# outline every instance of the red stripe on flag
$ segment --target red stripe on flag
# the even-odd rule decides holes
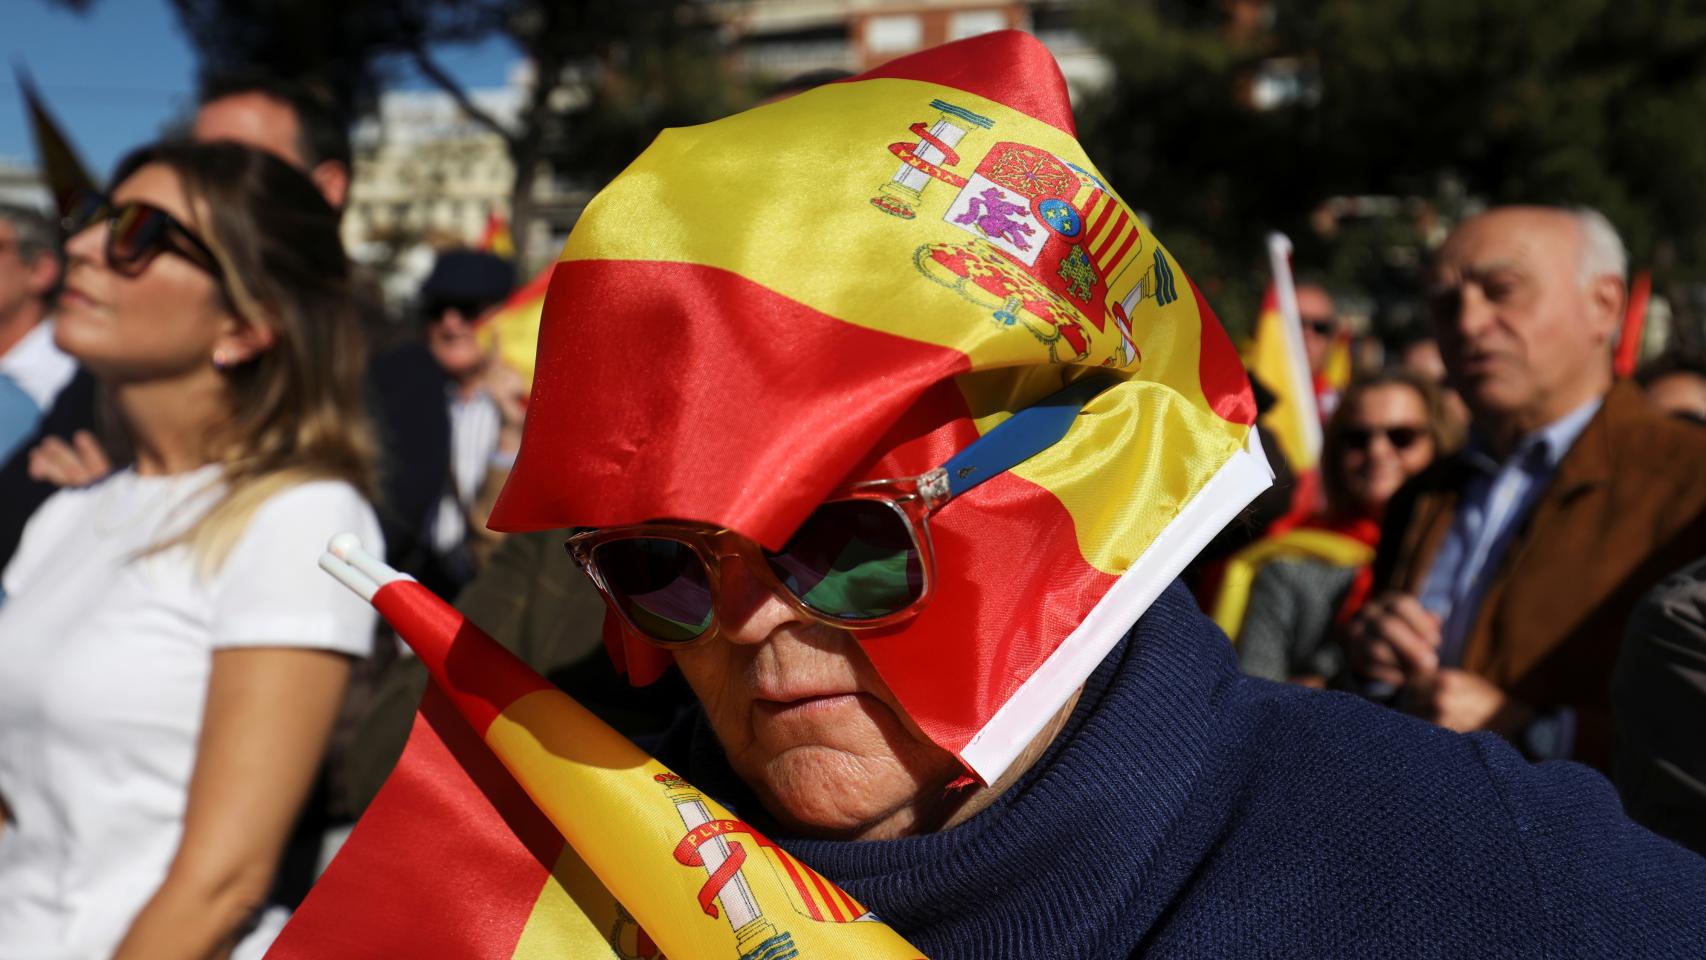
[[[910,79],[960,89],[1005,105],[1076,136],[1066,83],[1055,60],[1042,43],[1029,34],[1013,30],[1003,30],[966,39],[897,59],[844,82],[878,78]]]
[[[459,612],[416,581],[406,580],[386,584],[375,593],[371,604],[404,636],[438,683],[481,736],[502,710],[528,693],[555,688],[508,650],[494,642]],[[475,656],[464,654],[463,650],[475,651]]]
[[[1195,299],[1201,319],[1201,347],[1199,357],[1199,379],[1209,406],[1220,417],[1230,422],[1254,425],[1257,411],[1247,375],[1235,348],[1196,284],[1186,275],[1185,280],[1189,285]],[[1269,308],[1264,297],[1264,310]]]
[[[840,886],[836,886],[831,889],[844,906],[850,919],[857,919],[865,912]]]
[[[814,871],[808,869],[807,873],[814,887],[832,916],[833,921],[838,923],[847,922],[848,918],[844,917],[840,908],[821,876]]]
[[[539,895],[564,845],[562,839],[437,688],[429,688],[402,758],[340,852],[266,956],[271,960],[337,960],[378,957],[511,957]]]
[[[1130,217],[1121,209],[1111,228],[1094,239],[1090,253],[1100,261],[1102,253],[1104,253],[1130,224]]]
[[[1113,254],[1107,258],[1104,268],[1104,274],[1110,273],[1121,261],[1137,240],[1141,232],[1138,224],[1132,224],[1130,229],[1127,233],[1123,242]]]
[[[1111,211],[1115,209],[1115,205],[1108,195],[1096,190],[1092,195],[1087,207],[1087,213],[1090,222],[1086,230],[1086,240],[1093,243],[1099,238],[1101,230]]]
[[[729,271],[690,263],[603,260],[562,262],[555,270],[545,310],[564,309],[558,304],[602,304],[634,322],[614,334],[589,335],[585,324],[549,321],[542,329],[536,376],[520,458],[490,518],[492,529],[510,531],[635,523],[657,518],[659,503],[667,499],[671,516],[726,525],[776,550],[929,385],[970,369],[961,351],[849,324]],[[579,482],[560,484],[561,463],[578,461]],[[595,464],[585,462],[587,450],[606,451]],[[774,482],[754,488],[753,476],[772,477]],[[905,298],[895,297],[895,310],[905,310]]]
[[[1052,492],[1006,472],[963,494],[930,519],[937,577],[931,602],[901,632],[869,631],[860,634],[860,645],[906,710],[934,741],[956,752],[962,749],[1067,634],[1060,625],[1079,622],[1117,579],[1088,565],[1079,550],[1073,517]],[[979,437],[964,395],[953,383],[935,387],[876,449],[893,449],[891,454],[859,469],[857,477],[910,476],[940,464]],[[1003,644],[991,646],[963,627],[981,616],[1003,624]],[[1133,455],[1160,459],[1162,450],[1142,450]],[[953,685],[939,682],[946,675],[960,678]],[[917,637],[931,637],[931,644],[919,645]]]
[[[786,872],[813,920],[822,921],[823,917],[816,904],[814,899],[803,878],[801,872],[803,865],[797,866],[792,856],[779,847],[772,848],[783,865]]]

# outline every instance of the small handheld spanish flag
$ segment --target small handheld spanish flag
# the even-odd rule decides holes
[[[915,960],[921,954],[859,902],[676,775],[534,672],[433,593],[363,551],[352,533],[334,539],[320,565],[373,604],[428,667],[434,682],[398,768],[331,867],[268,954],[274,960],[401,956],[494,958],[561,957],[780,960],[803,957]]]

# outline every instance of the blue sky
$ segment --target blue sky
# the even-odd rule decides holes
[[[102,177],[127,149],[154,138],[165,124],[188,111],[192,104],[197,62],[165,0],[96,0],[88,14],[75,14],[41,0],[4,0],[0,45],[5,61],[0,67],[0,160],[34,166],[33,146],[11,67],[25,65],[92,173]],[[449,70],[464,84],[475,87],[502,85],[517,54],[506,41],[496,39],[485,43],[436,51]],[[399,84],[406,88],[425,88],[426,81],[407,77]]]

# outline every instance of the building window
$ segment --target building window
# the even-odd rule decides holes
[[[1008,28],[1007,13],[1002,10],[973,10],[953,13],[949,20],[947,38],[950,42]]]
[[[919,48],[923,41],[922,22],[916,15],[884,15],[870,17],[866,22],[864,35],[866,50],[874,54],[889,54],[909,52]]]

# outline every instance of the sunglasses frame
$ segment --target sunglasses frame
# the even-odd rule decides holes
[[[140,276],[162,252],[174,253],[206,272],[220,285],[221,290],[225,290],[225,275],[216,255],[208,244],[170,213],[153,204],[141,201],[131,201],[121,204],[115,203],[109,195],[102,193],[90,193],[81,198],[78,210],[65,218],[62,225],[67,236],[75,236],[104,220],[108,231],[102,248],[107,266],[119,275],[132,279]],[[139,208],[164,219],[166,226],[159,239],[144,248],[145,252],[138,258],[122,258],[115,256],[116,228],[119,219],[128,209]]]
[[[860,500],[878,501],[899,515],[907,530],[918,557],[922,580],[918,596],[901,609],[880,617],[852,619],[838,617],[813,608],[784,584],[771,567],[766,550],[732,530],[685,523],[648,523],[594,529],[571,536],[564,546],[625,624],[648,642],[667,650],[696,646],[717,632],[721,577],[717,575],[723,559],[741,559],[760,585],[784,600],[797,614],[814,621],[849,631],[881,629],[910,619],[931,599],[935,578],[933,549],[927,518],[950,500],[946,468],[939,467],[920,476],[864,482],[848,486],[827,497],[823,504]],[[672,641],[657,638],[635,623],[607,582],[593,555],[599,545],[628,539],[657,539],[681,543],[693,551],[703,566],[711,598],[711,617],[703,631],[686,640]]]
[[[671,522],[645,523],[594,529],[571,536],[564,545],[622,621],[644,639],[666,650],[691,646],[716,633],[719,600],[717,568],[723,557],[741,557],[757,578],[807,618],[846,630],[869,630],[893,625],[914,616],[930,599],[935,579],[933,550],[927,519],[955,498],[995,476],[1005,473],[1063,439],[1085,405],[1123,380],[1094,373],[1013,414],[938,467],[917,476],[850,484],[831,494],[823,503],[860,499],[883,500],[907,521],[919,557],[923,580],[919,597],[902,610],[878,618],[849,620],[815,611],[782,584],[757,546],[729,529]],[[711,618],[702,632],[685,641],[661,640],[634,624],[606,582],[592,555],[594,547],[609,541],[639,538],[669,539],[690,546],[705,567],[712,598]]]

